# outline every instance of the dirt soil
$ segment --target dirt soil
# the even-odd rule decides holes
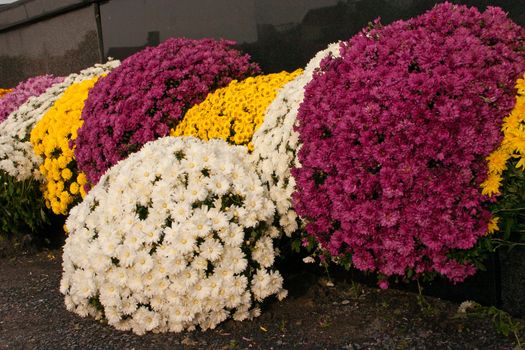
[[[290,295],[284,302],[272,301],[265,305],[261,316],[253,321],[236,322],[228,321],[220,325],[216,329],[203,332],[152,334],[137,336],[129,332],[121,332],[92,319],[80,317],[66,310],[59,289],[61,274],[61,252],[56,250],[14,258],[0,258],[0,349],[226,349],[450,349],[513,349],[513,340],[497,334],[490,320],[477,318],[461,319],[455,317],[458,304],[429,297],[425,298],[431,305],[430,311],[423,311],[418,304],[416,294],[392,289],[384,291],[340,279],[334,281],[335,287],[326,286],[326,277],[306,271],[297,271],[285,277]]]

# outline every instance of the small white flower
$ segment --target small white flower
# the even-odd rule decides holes
[[[195,270],[189,269],[187,269],[181,273],[181,277],[182,283],[183,283],[185,288],[189,288],[195,284],[198,280],[199,276]]]
[[[132,329],[131,322],[128,320],[124,320],[117,323],[114,323],[113,325],[117,330],[122,331],[128,331]]]
[[[194,285],[193,288],[195,296],[199,299],[202,300],[208,297],[210,293],[210,290],[203,281],[201,281]]]
[[[135,259],[134,264],[135,269],[140,273],[144,274],[150,271],[153,266],[153,261],[151,257],[147,252],[143,251],[139,252],[138,252]]]
[[[153,243],[157,242],[160,236],[160,230],[154,229],[156,228],[149,225],[146,225],[146,227],[143,233],[144,242],[147,243]]]
[[[208,278],[203,281],[203,287],[207,289],[210,297],[214,299],[218,298],[222,283],[222,281],[218,276],[214,274],[214,275]]]
[[[229,222],[227,216],[218,209],[216,208],[212,208],[207,212],[207,216],[210,221],[213,230],[218,231],[228,227]]]
[[[135,325],[134,330],[136,329],[138,334],[144,331],[151,331],[159,325],[160,321],[159,315],[153,311],[149,311],[146,307],[141,307],[133,314],[133,320]]]
[[[231,223],[227,229],[221,230],[218,232],[221,239],[225,244],[233,247],[240,246],[244,239],[244,232],[243,228],[236,224]]]
[[[303,262],[306,263],[315,263],[315,259],[311,256],[309,256],[304,258],[303,257]]]
[[[205,271],[208,267],[208,260],[205,258],[201,256],[196,256],[198,257],[195,257],[191,264],[191,265],[195,270],[200,271]]]
[[[119,288],[115,285],[109,282],[106,282],[100,286],[100,302],[105,306],[117,306],[119,302]]]
[[[202,201],[206,199],[207,193],[206,188],[202,186],[199,184],[191,184],[188,188],[186,194],[187,197],[189,201],[193,202]]]
[[[469,300],[465,301],[463,301],[459,306],[457,312],[459,314],[464,314],[468,313],[469,310],[474,309],[479,306],[479,304],[473,301]]]
[[[129,297],[122,300],[121,309],[123,314],[125,315],[129,315],[133,314],[136,310],[138,306],[136,301],[133,297]]]
[[[208,238],[199,246],[200,254],[200,256],[210,261],[215,261],[220,258],[221,254],[222,254],[223,248],[222,244],[217,240],[212,238]]]
[[[117,308],[108,306],[109,307],[105,307],[104,312],[105,316],[108,321],[109,324],[116,324],[120,322],[121,320],[121,316]]]
[[[257,241],[255,247],[254,251],[252,253],[252,258],[259,263],[261,267],[270,267],[274,262],[275,256],[272,241],[270,237],[263,237]]]
[[[224,255],[220,262],[220,266],[229,266],[233,273],[237,274],[241,273],[247,268],[248,262],[245,255],[239,247],[226,247],[224,251]]]
[[[115,268],[110,268],[107,273],[108,273],[108,277],[111,282],[120,287],[125,287],[127,282],[127,271],[123,268],[117,267],[113,267]]]
[[[278,293],[277,292],[277,297],[279,301],[281,301],[287,297],[288,293],[289,292],[285,289],[280,289]]]
[[[182,254],[186,254],[187,253],[195,250],[196,246],[196,241],[195,237],[192,233],[187,230],[184,230],[179,233],[175,238],[173,245],[174,248]]]
[[[91,263],[92,269],[98,272],[106,271],[107,269],[111,264],[111,258],[107,255],[100,253],[93,253],[89,254],[89,259]],[[86,263],[82,264],[83,265]]]
[[[250,319],[252,319],[260,316],[261,312],[260,308],[256,307],[250,310],[250,316],[249,314]]]
[[[178,273],[182,271],[186,268],[187,264],[186,260],[184,258],[180,257],[176,257],[176,258],[172,260],[172,264],[171,271],[173,273]]]
[[[73,294],[80,298],[87,299],[95,295],[96,291],[96,287],[92,277],[93,273],[90,271],[81,270],[79,269],[73,274],[71,283],[72,281],[73,288],[71,292]]]
[[[207,216],[207,212],[200,210],[196,210],[193,215],[189,220],[189,222],[192,226],[190,230],[198,237],[206,237],[211,229],[211,223]]]
[[[214,275],[221,281],[222,285],[222,286],[227,285],[233,282],[235,273],[236,273],[231,267],[226,265],[226,264],[221,263],[218,267],[216,267],[214,271]]]
[[[127,285],[132,291],[137,292],[142,290],[143,286],[142,275],[138,272],[133,269],[134,270],[128,270],[127,281]]]
[[[102,253],[106,255],[107,256],[112,256],[116,254],[117,249],[120,244],[120,240],[116,237],[107,237],[107,239],[103,239],[99,241],[100,243],[100,247],[102,251]]]
[[[229,184],[227,180],[222,176],[212,176],[208,179],[207,184],[207,186],[210,190],[211,192],[215,193],[220,196],[226,193],[229,189]]]
[[[240,275],[242,276],[237,276],[231,287],[232,293],[234,293],[237,295],[241,295],[245,291],[248,286],[248,279],[244,276]]]
[[[117,247],[116,253],[116,257],[119,261],[121,265],[125,267],[129,267],[133,265],[135,258],[135,247],[131,245],[125,244],[126,245],[121,245]]]
[[[179,202],[178,203],[168,204],[171,216],[178,222],[182,222],[190,216],[191,208],[188,202]]]

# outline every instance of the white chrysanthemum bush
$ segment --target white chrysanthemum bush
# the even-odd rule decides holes
[[[278,229],[272,226],[275,208],[259,178],[253,170],[245,147],[229,145],[221,140],[201,141],[191,137],[166,137],[147,144],[138,152],[109,169],[81,203],[72,209],[66,224],[69,232],[64,249],[61,288],[68,309],[80,315],[104,319],[119,330],[131,330],[136,333],[191,330],[196,328],[209,329],[228,318],[242,320],[254,317],[260,313],[257,303],[274,294],[280,299],[286,296],[281,275],[272,267],[277,253],[272,240],[279,236]]]
[[[39,170],[39,166],[42,162],[41,157],[35,155],[29,139],[31,131],[35,125],[62,95],[67,88],[73,84],[105,74],[106,74],[121,63],[118,61],[110,61],[105,64],[97,64],[78,73],[71,74],[62,81],[53,85],[40,95],[31,97],[23,104],[9,115],[0,125],[0,235],[14,236],[28,233],[35,234],[50,221],[40,189],[43,178]]]
[[[276,213],[279,225],[287,236],[290,236],[299,229],[300,221],[292,205],[291,197],[295,189],[295,181],[290,172],[291,167],[300,167],[296,154],[300,146],[299,135],[294,130],[299,107],[304,98],[304,88],[310,81],[324,58],[331,55],[335,57],[339,57],[339,43],[329,44],[327,49],[318,52],[310,61],[302,74],[284,86],[279,92],[277,96],[267,109],[264,120],[261,126],[255,133],[252,140],[254,147],[252,155],[257,170],[263,182],[268,189],[272,200],[276,206]]]

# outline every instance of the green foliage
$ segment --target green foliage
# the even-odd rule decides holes
[[[507,165],[507,169],[503,174],[503,180],[501,186],[502,195],[498,197],[497,201],[494,205],[493,210],[494,215],[500,218],[499,224],[500,232],[494,238],[509,242],[520,243],[525,243],[525,172],[521,169],[516,167],[517,159],[511,159]],[[497,248],[501,245],[497,240]]]
[[[46,208],[39,182],[32,179],[20,182],[8,175],[4,172],[0,170],[0,236],[9,238],[20,237],[28,234],[35,235],[42,229],[50,224],[49,212]]]
[[[496,330],[501,334],[507,337],[513,337],[515,340],[515,345],[514,350],[524,350],[524,344],[523,333],[524,325],[518,320],[514,320],[508,313],[493,306],[487,307],[471,301],[468,301],[461,304],[456,317],[461,318],[469,316],[472,317],[487,317],[491,319]]]
[[[418,279],[416,280],[418,289],[417,301],[418,305],[419,306],[422,313],[428,316],[433,316],[435,311],[431,304],[427,301],[423,294],[423,289]]]
[[[447,256],[461,263],[467,262],[471,263],[479,270],[485,270],[484,262],[486,262],[489,254],[501,248],[511,249],[517,246],[525,246],[525,172],[521,169],[516,167],[518,159],[512,158],[507,162],[507,167],[502,176],[502,182],[500,188],[501,193],[490,207],[491,211],[495,217],[499,218],[498,226],[499,230],[493,233],[480,238],[474,247],[468,250],[453,249]]]
[[[485,263],[488,258],[490,253],[494,251],[494,244],[493,242],[497,234],[491,234],[479,238],[475,245],[471,248],[467,250],[461,249],[455,249],[450,251],[447,255],[450,258],[461,263],[469,263],[475,266],[477,270],[484,271],[486,270]]]
[[[95,308],[97,310],[103,313],[104,312],[104,308],[100,301],[99,296],[98,294],[97,296],[91,297],[89,300],[89,304]]]

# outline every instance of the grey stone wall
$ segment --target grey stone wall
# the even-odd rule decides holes
[[[183,37],[198,38],[207,37],[231,39],[237,41],[241,49],[251,54],[266,73],[295,69],[304,65],[315,53],[334,41],[348,39],[375,18],[380,17],[384,24],[418,15],[443,0],[20,0],[10,5],[0,6],[0,87],[11,87],[24,78],[40,74],[49,73],[65,75],[101,61],[110,56],[123,59],[149,45],[155,45],[170,37]],[[487,6],[499,6],[509,12],[509,16],[518,23],[525,26],[525,0],[451,0],[456,3],[465,4],[483,9]],[[100,9],[100,20],[97,25],[96,8]],[[69,9],[63,13],[55,15],[61,9]]]
[[[0,28],[17,23],[25,21],[32,18],[46,14],[59,9],[74,5],[85,3],[83,0],[44,0],[46,1],[38,0],[19,0],[17,2],[2,6],[0,14]]]
[[[0,87],[12,87],[20,81],[29,77],[49,73],[57,75],[66,75],[90,66],[103,59],[100,54],[99,39],[97,32],[94,3],[53,17],[5,30],[0,30]],[[18,23],[27,19],[47,13],[78,1],[56,0],[37,0],[0,11],[0,28]],[[25,17],[22,12],[26,12]]]

